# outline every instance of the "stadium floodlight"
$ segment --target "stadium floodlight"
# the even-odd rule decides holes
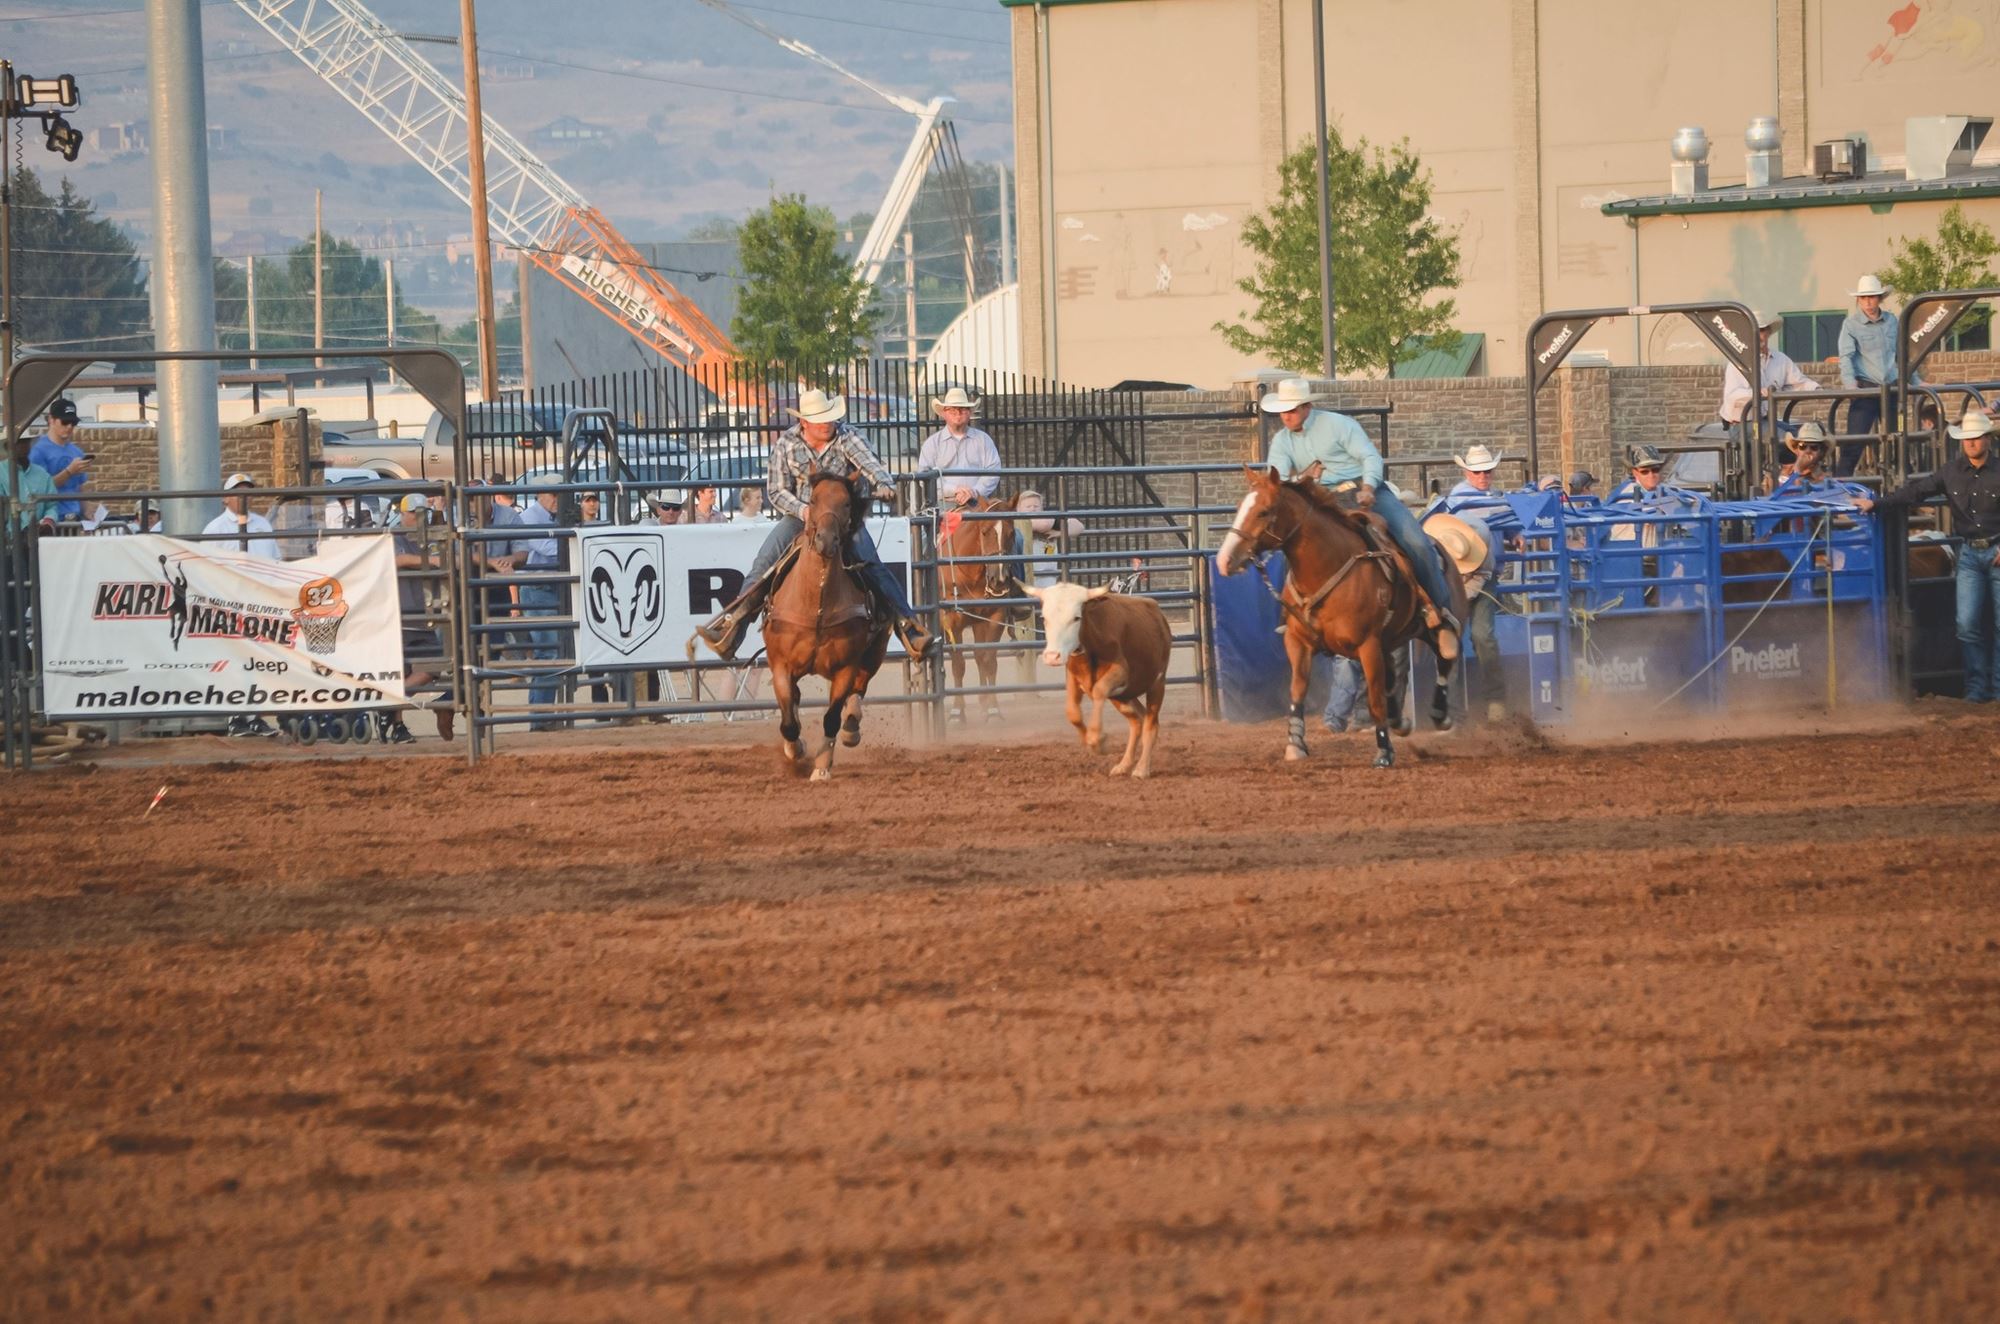
[[[50,151],[59,153],[65,161],[75,162],[84,140],[82,133],[71,125],[59,114],[52,114],[46,117],[46,146]]]
[[[78,93],[73,75],[65,74],[55,78],[34,78],[24,75],[18,78],[16,84],[16,96],[22,107],[54,106],[64,108],[72,108],[78,105]]]

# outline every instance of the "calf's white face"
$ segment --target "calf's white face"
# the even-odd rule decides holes
[[[1042,659],[1047,665],[1064,666],[1068,657],[1080,648],[1081,617],[1084,605],[1089,600],[1106,596],[1109,590],[1102,587],[1091,589],[1072,583],[1059,583],[1045,588],[1027,587],[1028,593],[1040,600],[1046,644]]]

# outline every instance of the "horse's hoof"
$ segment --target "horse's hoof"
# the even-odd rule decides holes
[[[1379,752],[1372,765],[1375,769],[1388,769],[1393,767],[1394,759],[1392,751],[1386,749]]]
[[[1130,776],[1133,780],[1138,780],[1147,779],[1150,775],[1150,770],[1143,767],[1132,769]]]
[[[1431,719],[1435,728],[1440,731],[1448,731],[1453,729],[1454,722],[1448,709],[1440,712],[1435,710],[1431,713]]]
[[[1310,757],[1306,748],[1299,745],[1288,745],[1285,754],[1286,761],[1302,761]]]
[[[953,710],[947,714],[947,723],[964,723],[966,719],[964,711]]]
[[[1002,719],[1002,712],[998,706],[989,706],[985,711],[985,720],[989,722],[994,722]]]
[[[860,743],[861,735],[858,728],[843,729],[840,738],[840,742],[843,746],[851,748],[856,746]]]
[[[1396,736],[1407,737],[1413,733],[1414,725],[1410,718],[1400,717],[1393,722],[1391,729]]]
[[[1111,767],[1108,771],[1108,775],[1114,777],[1127,775],[1130,770],[1129,765],[1121,763]]]
[[[831,780],[831,770],[822,768],[816,769],[811,773],[809,780],[813,782],[826,782]]]

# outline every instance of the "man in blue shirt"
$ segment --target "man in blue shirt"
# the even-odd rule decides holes
[[[515,553],[525,559],[519,569],[532,573],[552,575],[561,569],[557,537],[551,532],[534,532],[552,529],[556,524],[555,512],[560,500],[555,492],[541,492],[519,504],[517,524],[529,532],[527,536],[510,544]],[[564,612],[563,587],[552,579],[518,585],[521,614],[526,617],[556,617]],[[533,628],[529,632],[530,657],[539,662],[553,662],[559,655],[560,632],[553,628]],[[538,708],[553,705],[558,697],[557,675],[551,670],[538,670],[532,677],[529,693],[530,704]],[[530,730],[551,730],[563,724],[559,719],[543,715],[532,720]]]
[[[29,455],[30,462],[49,474],[59,493],[72,498],[88,481],[86,452],[75,440],[79,417],[76,405],[66,398],[59,398],[49,406],[47,431],[34,442]],[[61,520],[81,518],[82,506],[79,499],[66,499],[56,504],[52,515]]]
[[[1379,514],[1394,540],[1408,558],[1428,603],[1427,622],[1457,635],[1461,626],[1450,611],[1451,597],[1434,547],[1403,502],[1392,493],[1384,501],[1375,499],[1383,484],[1383,458],[1360,425],[1350,417],[1314,408],[1309,382],[1295,378],[1279,382],[1275,390],[1260,403],[1264,412],[1278,415],[1285,426],[1273,436],[1267,461],[1285,479],[1293,478],[1316,462],[1321,465],[1320,483],[1338,493],[1351,492],[1359,508]]]
[[[1868,388],[1897,384],[1897,317],[1881,306],[1888,289],[1876,275],[1864,275],[1851,293],[1857,308],[1844,319],[1838,338],[1839,372],[1843,388]],[[1874,433],[1881,419],[1881,399],[1877,396],[1850,401],[1845,429],[1850,434]],[[1867,443],[1847,442],[1840,444],[1834,474],[1843,477],[1853,474]]]
[[[1463,477],[1435,506],[1432,513],[1439,510],[1453,515],[1468,507],[1494,506],[1504,504],[1504,498],[1494,490],[1495,474],[1501,459],[1484,445],[1475,444],[1463,455],[1453,455],[1454,462],[1463,472]]]

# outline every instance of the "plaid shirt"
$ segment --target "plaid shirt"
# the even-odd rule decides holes
[[[806,506],[805,496],[816,473],[826,473],[843,476],[859,470],[877,487],[894,486],[893,476],[871,452],[860,432],[842,423],[824,449],[816,454],[804,440],[797,423],[778,436],[768,456],[767,486],[770,506],[781,516],[802,519]]]

